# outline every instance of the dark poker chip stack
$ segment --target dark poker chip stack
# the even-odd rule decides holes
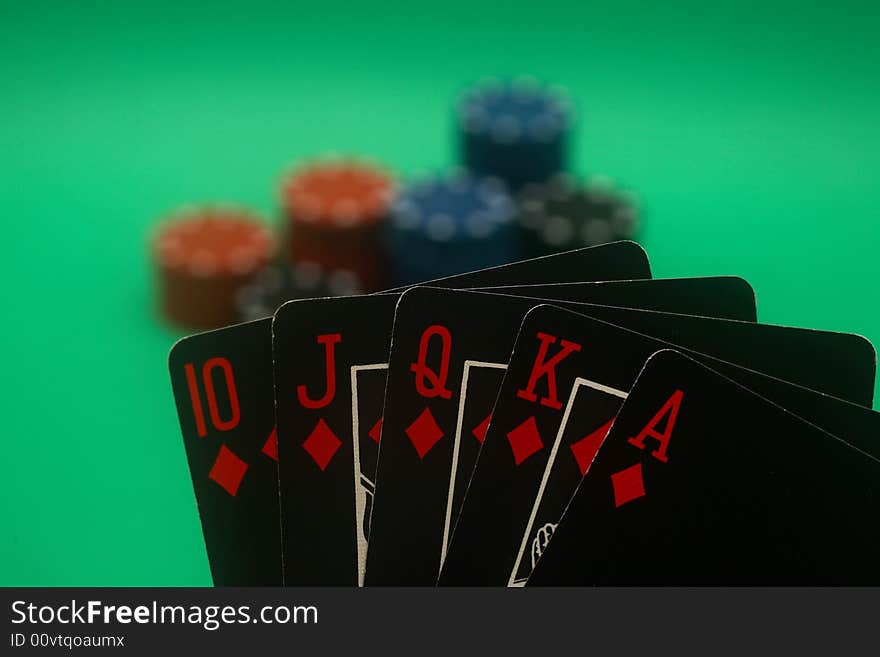
[[[497,265],[516,260],[519,250],[518,236],[515,219],[516,205],[503,182],[492,178],[478,179],[463,172],[454,172],[446,176],[426,177],[403,185],[391,206],[388,239],[395,266],[397,284],[404,285]]]
[[[329,271],[314,262],[300,262],[295,265],[277,264],[266,269],[251,283],[238,291],[236,305],[239,321],[250,321],[272,316],[278,307],[291,300],[311,298],[343,296],[361,294],[363,290],[361,283],[356,274],[351,271],[340,269]]]
[[[574,120],[573,112],[564,92],[545,87],[528,78],[521,78],[508,83],[489,82],[478,85],[466,93],[460,102],[457,109],[461,153],[464,164],[475,176],[492,176],[500,178],[514,191],[528,183],[545,181],[566,168],[569,137]]]
[[[518,196],[519,209],[517,221],[521,235],[522,248],[527,257],[536,257],[582,247],[595,246],[618,240],[629,240],[638,237],[640,225],[638,201],[632,192],[616,189],[608,178],[593,178],[581,184],[570,176],[560,175],[543,184],[528,184]]]

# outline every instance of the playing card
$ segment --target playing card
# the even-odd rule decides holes
[[[461,274],[436,279],[428,284],[444,288],[461,288],[583,281],[650,279],[651,275],[647,254],[639,244],[631,241],[618,241],[598,246],[583,248]],[[412,286],[403,286],[386,292],[402,292]]]
[[[629,285],[622,287],[615,282],[597,282],[590,285],[589,297],[585,299],[582,283],[537,284],[522,286],[481,287],[481,291],[485,292],[580,302],[588,301],[593,304],[676,312],[725,319],[755,321],[755,294],[750,284],[742,278],[726,276],[720,277],[682,278],[629,281]]]
[[[366,576],[366,584],[432,584],[436,581],[456,512],[470,475],[466,465],[473,463],[523,316],[537,301],[528,299],[470,292],[416,288],[405,293],[398,304],[394,327],[372,517]],[[711,331],[727,359],[864,403],[872,398],[875,354],[870,344],[858,336],[603,306],[582,306],[579,312],[687,345],[698,343]],[[481,418],[476,426],[464,425],[464,417]],[[480,369],[479,380],[472,375]]]
[[[281,566],[278,544],[277,455],[271,399],[271,323],[262,320],[184,338],[175,344],[169,355],[169,370],[214,584],[224,586],[270,586],[280,584]]]
[[[644,364],[651,355],[671,344],[553,306],[538,306],[526,315],[509,363],[452,538],[438,582],[449,585],[518,585],[524,583],[553,533],[566,506]],[[691,356],[837,435],[867,438],[879,432],[866,431],[866,423],[878,419],[869,409],[689,350]],[[708,353],[725,353],[725,345],[712,343],[716,336],[709,331],[701,343],[691,345]]]
[[[880,508],[877,492],[880,470],[876,446],[870,454],[806,422],[746,388],[679,353],[670,350],[658,352],[647,362],[531,575],[528,585],[875,585],[880,583],[880,564],[876,556],[880,527],[875,521]],[[876,421],[869,438],[876,440]],[[874,445],[867,437],[861,445]]]
[[[280,483],[286,581],[302,584],[354,583],[363,581],[371,506],[373,500],[393,310],[400,295],[384,294],[371,296],[293,301],[277,311],[274,324],[278,435],[281,442]],[[504,287],[505,293],[551,294],[559,287],[564,287],[564,297],[583,300],[619,298],[626,303],[691,312],[714,312],[749,320],[755,318],[754,295],[747,283],[733,276],[704,279],[676,279],[646,286],[640,281]],[[497,388],[504,370],[499,367],[472,368],[472,384],[485,389]],[[469,417],[475,406],[464,408],[463,422],[467,426],[478,418]],[[475,458],[476,452],[461,452],[461,460]]]
[[[171,379],[214,585],[278,585],[283,582],[281,565],[276,435],[272,360],[271,317],[187,337],[175,344],[168,357]],[[451,287],[477,284],[482,280],[491,285],[616,278],[637,279],[651,276],[645,251],[632,242],[621,242],[506,265],[444,279],[442,284]]]

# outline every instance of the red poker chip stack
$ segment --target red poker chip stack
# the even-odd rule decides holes
[[[281,201],[286,220],[286,238],[290,257],[293,262],[315,262],[327,271],[347,270],[355,274],[365,291],[376,291],[388,286],[388,265],[383,245],[383,232],[394,188],[392,176],[381,167],[351,159],[336,159],[307,164],[294,170],[283,178],[281,186]]]
[[[181,327],[196,329],[211,329],[236,322],[236,295],[239,289],[251,281],[274,258],[275,242],[265,223],[247,210],[206,206],[174,213],[157,231],[151,245],[152,256],[157,272],[161,314],[170,322]]]

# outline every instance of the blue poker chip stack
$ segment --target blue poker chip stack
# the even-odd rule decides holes
[[[389,227],[389,248],[393,254],[398,284],[405,285],[449,275],[507,263],[516,259],[518,247],[515,204],[504,183],[494,178],[476,178],[468,174],[456,172],[448,176],[423,178],[409,183],[400,188],[391,208]]]
[[[574,119],[571,107],[563,93],[546,88],[529,79],[519,79],[508,83],[484,83],[467,92],[458,106],[458,125],[462,155],[465,166],[477,176],[491,175],[504,180],[511,189],[518,190],[525,184],[542,182],[565,169],[569,137]]]

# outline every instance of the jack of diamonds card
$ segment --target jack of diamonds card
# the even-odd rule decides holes
[[[285,304],[276,314],[273,328],[279,445],[281,507],[285,582],[289,585],[362,585],[377,458],[382,425],[382,401],[384,396],[388,340],[397,294],[296,301]]]

